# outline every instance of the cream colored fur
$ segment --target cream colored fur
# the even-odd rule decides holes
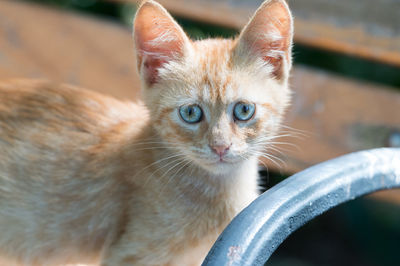
[[[230,220],[258,196],[258,156],[265,156],[265,150],[276,135],[283,115],[290,99],[288,78],[291,62],[292,19],[284,0],[270,0],[263,4],[236,40],[212,39],[192,42],[167,12],[157,2],[147,1],[141,6],[136,17],[134,33],[139,72],[142,78],[143,103],[122,102],[82,89],[40,81],[13,81],[0,83],[0,266],[20,265],[43,266],[83,264],[109,266],[138,265],[199,265],[218,236]],[[198,104],[204,112],[203,120],[195,124],[188,124],[181,119],[178,110],[184,104]],[[254,117],[245,123],[233,119],[233,107],[239,102],[255,103],[256,109]],[[215,145],[230,147],[223,156],[213,151]]]

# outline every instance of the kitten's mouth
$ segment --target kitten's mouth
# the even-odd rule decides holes
[[[219,158],[216,160],[208,161],[207,164],[212,165],[224,165],[231,164],[234,162],[229,161],[224,158]]]
[[[238,158],[234,158],[236,157],[231,158],[231,157],[228,158],[225,156],[218,157],[216,156],[213,158],[205,158],[201,160],[203,164],[214,167],[217,166],[226,166],[233,165],[237,163],[239,163],[242,161]]]
[[[235,163],[234,161],[230,160],[226,159],[228,158],[221,157],[215,161],[213,162],[216,164],[231,164]]]
[[[199,164],[201,165],[206,169],[210,171],[211,173],[220,175],[223,174],[229,173],[233,170],[238,166],[239,166],[241,162],[240,158],[232,157],[227,158],[223,157],[219,157],[215,158],[216,157],[212,158],[208,158],[208,160],[203,160],[203,162]]]

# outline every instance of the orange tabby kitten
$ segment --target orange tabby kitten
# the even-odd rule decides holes
[[[141,77],[145,105],[119,101],[102,95],[68,86],[38,81],[18,81],[0,83],[0,257],[12,261],[4,265],[61,265],[89,263],[106,266],[135,265],[199,265],[218,236],[231,219],[257,196],[257,157],[263,153],[264,145],[274,138],[289,100],[288,77],[291,64],[292,18],[284,0],[266,0],[236,40],[211,39],[199,41],[191,41],[163,7],[153,1],[146,1],[138,10],[134,24],[134,36],[138,66]]]

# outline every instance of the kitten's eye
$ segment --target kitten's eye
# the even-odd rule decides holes
[[[203,112],[199,105],[193,104],[194,105],[189,105],[181,106],[179,109],[179,113],[182,119],[186,122],[192,124],[197,123],[201,121],[203,116]]]
[[[251,103],[246,103],[240,102],[235,105],[233,113],[234,114],[234,118],[240,121],[247,121],[251,119],[254,115],[255,111],[255,105]]]

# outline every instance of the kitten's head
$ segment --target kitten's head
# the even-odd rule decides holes
[[[151,114],[153,124],[161,138],[172,147],[199,166],[215,174],[227,173],[245,161],[258,155],[263,151],[265,145],[276,133],[283,114],[289,102],[290,94],[288,87],[288,78],[291,65],[291,49],[293,30],[291,14],[284,0],[266,0],[235,40],[213,39],[197,41],[190,40],[180,27],[162,6],[153,1],[147,1],[139,9],[134,22],[134,35],[138,68],[141,78],[144,97]]]

